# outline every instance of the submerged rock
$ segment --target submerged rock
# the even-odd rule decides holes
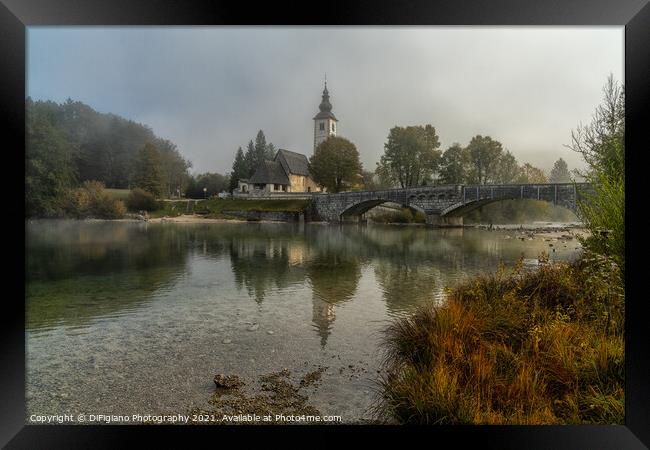
[[[234,375],[228,376],[222,374],[218,374],[214,376],[214,381],[217,388],[234,389],[241,387],[244,383],[240,379],[238,376]]]

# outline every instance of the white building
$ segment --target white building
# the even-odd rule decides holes
[[[327,88],[327,83],[325,80],[325,85],[322,96],[322,100],[319,106],[320,112],[313,118],[314,122],[314,151],[317,146],[331,136],[337,136],[337,123],[338,121],[332,112],[332,105],[329,100],[329,94]]]

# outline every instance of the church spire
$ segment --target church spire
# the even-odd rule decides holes
[[[325,73],[324,88],[322,94],[322,99],[319,107],[319,111],[313,119],[315,121],[314,136],[314,150],[322,142],[331,136],[336,136],[337,130],[337,120],[332,111],[332,105],[329,99],[329,93],[327,87],[327,81]]]
[[[324,91],[323,89],[321,105],[320,103],[319,107],[320,111],[326,113],[331,111],[332,110],[332,106],[329,100],[329,93],[327,87],[327,82],[325,77]]]

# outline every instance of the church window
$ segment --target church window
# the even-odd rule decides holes
[[[335,126],[333,122],[331,125],[331,131],[334,132],[335,130]]]
[[[325,127],[324,128],[324,123],[320,123],[320,130],[323,131],[324,131]]]

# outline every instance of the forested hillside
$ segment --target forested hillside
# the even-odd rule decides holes
[[[156,181],[159,185],[160,196],[167,197],[177,193],[178,189],[183,190],[188,181],[188,169],[192,164],[183,158],[174,143],[156,136],[148,126],[134,122],[113,114],[100,113],[81,102],[69,100],[61,104],[50,101],[33,101],[28,98],[26,102],[27,124],[26,187],[26,216],[57,216],[61,201],[69,189],[91,180],[101,182],[108,188],[132,188],[139,175],[137,172],[145,145],[150,150],[147,155],[155,155]]]

